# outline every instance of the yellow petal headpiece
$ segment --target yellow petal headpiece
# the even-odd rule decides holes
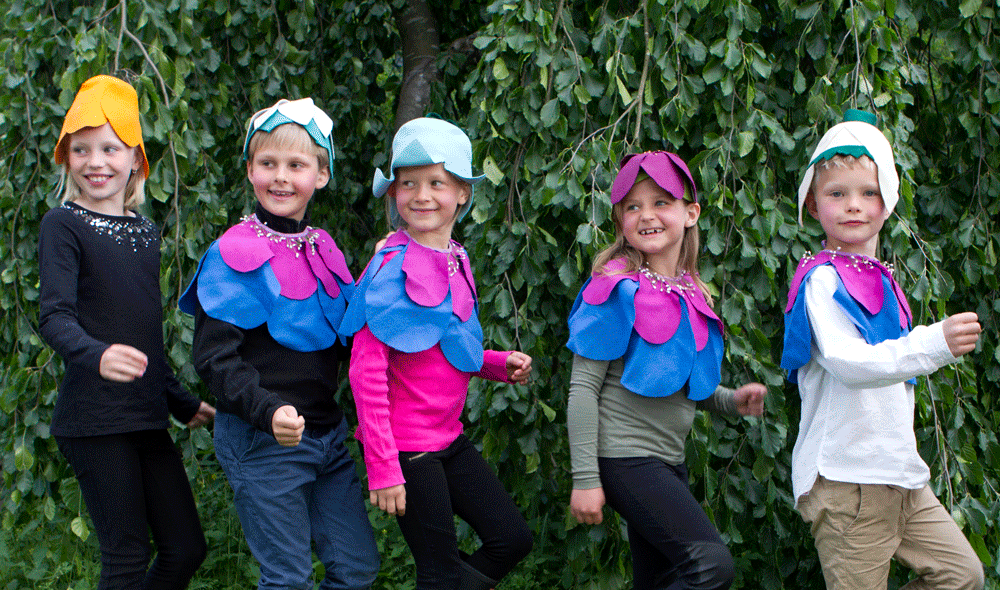
[[[58,165],[63,162],[66,151],[63,146],[66,136],[87,127],[99,127],[108,122],[122,142],[131,147],[138,146],[142,152],[144,173],[148,178],[149,166],[144,147],[139,115],[137,93],[131,85],[117,78],[105,75],[99,75],[89,79],[83,83],[66,115],[55,151],[55,160]]]

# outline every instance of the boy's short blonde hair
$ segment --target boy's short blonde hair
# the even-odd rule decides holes
[[[836,154],[829,158],[815,163],[817,170],[828,170],[836,168],[841,169],[854,169],[859,167],[877,172],[878,168],[876,164],[872,159],[865,155],[859,156],[855,156],[843,154]],[[817,181],[818,174],[814,174],[812,180],[809,190],[810,193],[814,192]]]
[[[295,123],[284,123],[269,131],[258,130],[250,140],[247,152],[247,160],[252,161],[257,149],[273,149],[283,151],[299,151],[311,154],[317,157],[320,170],[329,168],[329,158],[327,149],[318,145],[303,127]]]

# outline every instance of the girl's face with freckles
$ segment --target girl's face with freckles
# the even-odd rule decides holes
[[[396,178],[386,194],[394,199],[398,211],[410,236],[422,245],[443,250],[448,248],[452,232],[460,207],[468,202],[471,192],[468,184],[460,180],[445,170],[442,163],[422,166],[402,167],[395,169]]]
[[[685,230],[696,223],[700,214],[700,204],[676,198],[658,186],[654,180],[648,178],[635,184],[621,201],[621,224],[625,239],[634,248],[644,254],[647,266],[655,272],[668,276],[677,275],[677,265]]]
[[[106,123],[99,127],[88,127],[75,132],[69,137],[66,162],[71,179],[79,189],[79,196],[74,200],[80,205],[90,210],[111,215],[123,215],[126,188],[131,175],[139,170],[141,162],[137,147],[129,147],[118,137],[110,124]]]

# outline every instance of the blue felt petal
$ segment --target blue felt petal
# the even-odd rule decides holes
[[[376,338],[392,348],[405,353],[417,352],[429,349],[440,341],[448,326],[452,312],[450,293],[440,305],[433,307],[423,307],[413,302],[405,292],[405,274],[401,271],[405,252],[386,263],[375,275],[365,295],[364,302],[367,307],[368,328]]]
[[[634,298],[639,284],[631,280],[622,280],[618,282],[605,302],[599,305],[590,305],[583,300],[583,293],[590,281],[589,279],[576,298],[569,317],[570,336],[567,347],[575,353],[592,360],[609,361],[625,356],[632,335],[635,318]]]
[[[793,383],[797,383],[797,370],[809,362],[812,355],[812,337],[811,326],[805,304],[805,290],[808,279],[808,275],[800,284],[799,290],[793,307],[785,316],[784,321],[785,325],[783,349],[780,366],[788,372],[788,380]]]
[[[223,261],[217,241],[212,244],[200,263],[199,272],[194,280],[197,281],[197,297],[207,315],[216,319],[230,323],[242,329],[252,329],[264,324],[273,313],[274,304],[280,293],[280,285],[269,264],[265,264],[255,270],[245,273],[234,270]]]
[[[337,281],[341,291],[340,295],[336,298],[330,297],[321,285],[316,294],[322,309],[326,322],[336,331],[335,327],[339,326],[344,316],[355,287],[353,283],[349,284],[342,283],[338,277]],[[346,335],[339,333],[339,337],[342,344],[346,344]]]
[[[367,322],[365,299],[368,290],[374,277],[380,268],[382,261],[387,253],[391,251],[397,251],[402,248],[380,250],[373,258],[369,264],[365,273],[353,289],[348,306],[338,329],[339,333],[349,336],[356,334]]]
[[[724,344],[722,336],[718,329],[710,324],[708,342],[704,349],[696,353],[695,365],[688,383],[688,398],[695,401],[700,401],[708,398],[714,393],[721,381],[721,366],[724,348]]]
[[[466,322],[461,322],[457,316],[452,315],[450,324],[441,340],[441,348],[445,357],[453,367],[464,372],[475,372],[480,370],[484,364],[483,333],[478,318],[478,314],[476,310]]]
[[[268,330],[274,339],[287,348],[303,352],[323,350],[334,345],[337,339],[337,333],[324,315],[320,297],[328,297],[325,293],[321,296],[322,287],[305,300],[297,300],[281,297],[276,302],[274,310],[267,322]]]

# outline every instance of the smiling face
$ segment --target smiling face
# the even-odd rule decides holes
[[[138,170],[142,162],[136,147],[129,147],[119,139],[109,123],[98,127],[83,128],[69,137],[65,162],[71,178],[79,190],[73,201],[90,210],[111,215],[123,215],[126,189],[130,176]]]
[[[325,166],[321,166],[318,158],[313,152],[304,149],[286,148],[265,143],[254,151],[247,163],[247,175],[254,189],[255,196],[263,208],[274,215],[301,221],[311,198],[316,190],[325,186],[329,180],[329,169]]]
[[[881,195],[876,166],[872,162],[853,159],[845,159],[840,165],[829,164],[825,167],[817,163],[812,190],[806,196],[806,207],[810,214],[819,221],[826,234],[826,248],[875,257],[878,235],[889,215]]]
[[[396,207],[410,236],[420,244],[437,249],[447,249],[459,208],[467,202],[471,193],[469,185],[445,170],[442,164],[396,168],[396,178],[387,192],[388,198],[395,199]]]
[[[621,229],[626,241],[636,250],[643,253],[647,265],[652,271],[668,276],[677,275],[678,261],[686,229],[696,225],[700,212],[700,204],[674,198],[649,178],[635,184],[616,207],[620,207],[620,219]]]

